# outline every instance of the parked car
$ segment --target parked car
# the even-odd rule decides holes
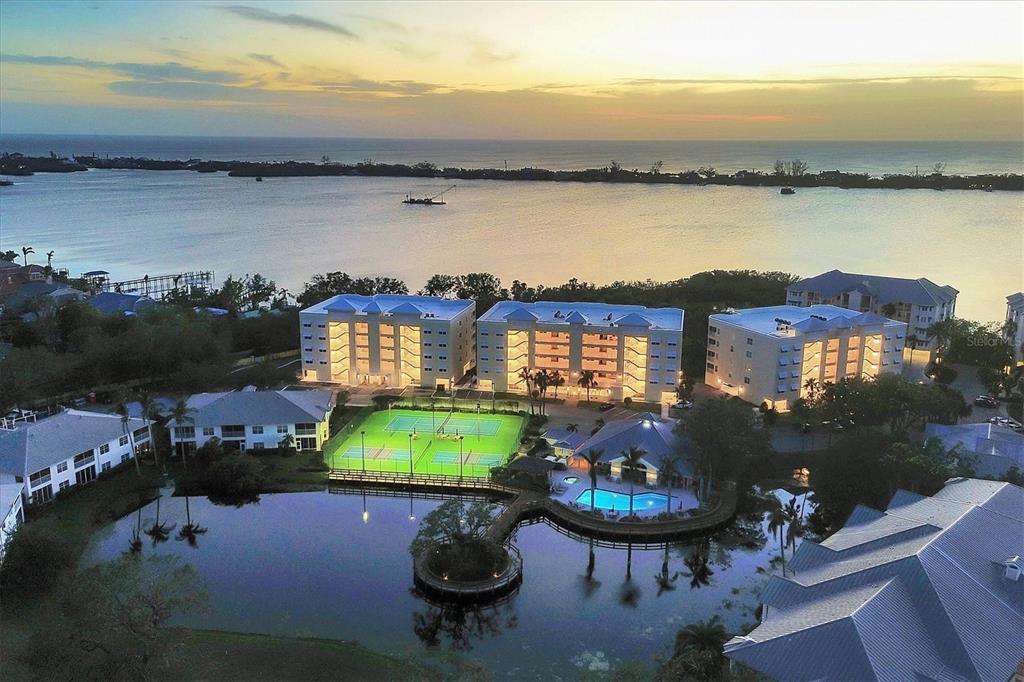
[[[977,396],[974,400],[974,405],[977,406],[989,408],[999,408],[999,402],[995,398],[985,395],[981,396]]]
[[[693,401],[689,400],[684,400],[676,403],[671,407],[678,409],[691,409],[694,405]]]
[[[822,426],[829,429],[834,432],[840,432],[844,430],[843,424],[838,420],[833,421],[831,420],[822,421]]]

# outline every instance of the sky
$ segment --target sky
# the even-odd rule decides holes
[[[1024,137],[1024,3],[1016,2],[734,2],[694,3],[540,2],[261,2],[250,0],[32,2],[0,1],[0,133],[322,136],[517,139],[1018,140]]]

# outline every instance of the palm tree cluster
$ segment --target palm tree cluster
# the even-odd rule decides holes
[[[767,518],[769,535],[778,539],[783,575],[786,576],[786,556],[785,551],[788,546],[794,553],[797,541],[804,533],[804,527],[802,510],[804,506],[797,503],[797,497],[793,497],[784,505],[773,495]]]

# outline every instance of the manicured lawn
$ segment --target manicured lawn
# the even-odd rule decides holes
[[[331,640],[277,637],[205,630],[195,630],[190,632],[183,649],[169,667],[157,675],[157,679],[176,680],[426,680],[441,678],[437,672],[424,669],[410,662],[374,652],[356,643]]]
[[[324,446],[326,460],[332,468],[363,469],[380,472],[409,473],[411,467],[415,473],[488,477],[490,468],[504,464],[518,448],[524,420],[521,416],[456,412],[452,414],[440,409],[433,413],[427,411],[394,409],[375,412],[360,423],[346,428]]]

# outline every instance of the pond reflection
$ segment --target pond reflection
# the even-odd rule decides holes
[[[614,670],[630,661],[650,665],[667,650],[681,626],[719,614],[727,628],[734,631],[753,621],[759,592],[779,551],[775,543],[767,544],[763,503],[748,504],[733,524],[707,536],[665,546],[615,546],[569,535],[544,523],[520,526],[513,537],[524,558],[524,580],[518,591],[499,604],[477,608],[448,606],[430,602],[414,589],[409,546],[423,517],[440,503],[439,498],[338,490],[331,492],[266,494],[256,503],[239,507],[217,505],[202,497],[165,497],[98,531],[85,555],[86,563],[110,559],[137,545],[142,554],[173,554],[192,565],[205,582],[210,607],[178,621],[191,627],[358,641],[371,648],[397,656],[431,656],[454,651],[497,674],[522,679],[572,678],[596,660]]]

